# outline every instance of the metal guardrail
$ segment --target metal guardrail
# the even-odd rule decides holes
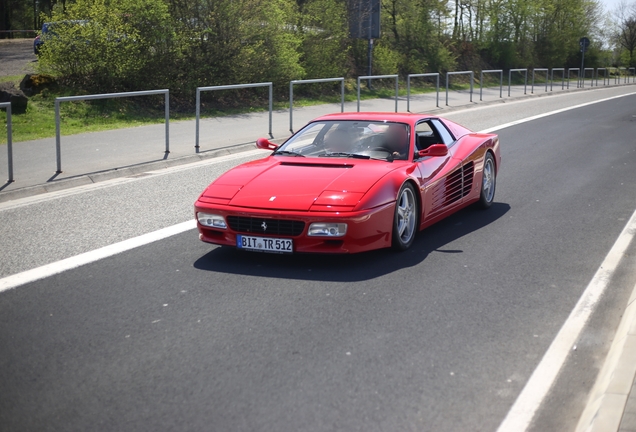
[[[554,76],[554,71],[561,71],[562,79],[562,90],[564,89],[565,85],[565,68],[552,68],[551,73],[551,80],[550,78],[551,84],[550,89],[552,92],[553,88]]]
[[[55,102],[56,141],[56,150],[57,168],[56,173],[62,173],[61,162],[61,144],[60,121],[60,102],[76,101],[83,100],[91,100],[115,98],[141,96],[161,94],[165,94],[165,153],[169,153],[169,90],[167,89],[142,91],[100,94],[80,96],[56,97]]]
[[[608,73],[608,83],[609,85],[612,78],[612,74],[614,70],[614,84],[618,83],[616,82],[617,76],[616,71],[618,71],[619,70],[615,67],[606,67],[606,69]]]
[[[549,68],[534,68],[532,73],[532,77],[531,94],[534,94],[535,72],[546,72],[545,91],[546,93],[548,90],[549,72]]]
[[[13,162],[12,139],[12,119],[11,102],[5,102],[0,104],[0,109],[6,108],[7,124],[7,149],[8,171],[8,178],[7,183],[11,183],[14,182],[13,171]]]
[[[273,82],[265,82],[263,83],[240,84],[234,85],[213,86],[207,87],[197,87],[196,92],[196,98],[195,145],[195,152],[199,153],[200,145],[199,147],[200,119],[200,93],[206,91],[226,90],[257,87],[269,87],[269,132],[270,138],[273,138],[272,129],[273,98]]]
[[[588,71],[592,71],[591,82],[591,88],[594,84],[594,68],[584,68],[581,77],[581,87],[584,88],[585,86],[585,82],[586,72]]]
[[[486,73],[500,73],[500,98],[502,98],[503,77],[503,70],[482,70],[480,73],[480,101],[482,101],[483,87],[483,74]]]
[[[596,86],[598,86],[599,71],[600,72],[602,69],[603,73],[603,86],[605,86],[605,82],[607,75],[607,69],[605,68],[597,68],[596,71]]]
[[[474,72],[472,71],[459,71],[455,72],[447,72],[446,75],[446,106],[448,106],[448,102],[449,82],[449,77],[452,75],[459,75],[470,74],[470,102],[473,102],[472,98],[473,94],[473,90]]]
[[[511,78],[512,72],[525,72],[524,87],[524,94],[527,94],[527,85],[528,71],[525,67],[524,69],[510,69],[509,72],[508,93],[508,97],[510,97],[511,93]]]
[[[570,86],[570,72],[574,70],[578,71],[577,74],[577,88],[579,87],[580,75],[580,68],[568,68],[567,71],[567,87],[569,90]]]
[[[293,127],[293,86],[296,84],[324,83],[329,82],[334,82],[341,81],[341,112],[344,112],[345,88],[345,80],[343,76],[338,78],[315,79],[303,80],[294,80],[290,81],[289,91],[290,95],[290,127],[289,131],[294,134]]]
[[[377,79],[395,79],[395,113],[398,109],[399,75],[395,74],[396,75],[385,75],[363,76],[359,76],[357,79],[357,112],[360,112],[360,87],[361,89],[360,83],[362,79],[370,80]]]
[[[628,75],[630,70],[631,72],[632,70],[632,78],[633,76],[632,82],[636,82],[636,67],[630,67],[632,68],[628,68]],[[629,84],[629,79],[628,82]]]
[[[407,112],[410,112],[410,86],[411,78],[427,77],[431,77],[436,76],[436,107],[440,108],[439,107],[439,85],[440,73],[420,73],[416,74],[407,74]]]

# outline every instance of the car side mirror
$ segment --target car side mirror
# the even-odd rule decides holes
[[[267,150],[276,150],[278,147],[278,145],[269,141],[268,139],[264,138],[259,138],[256,142],[256,144],[257,148]]]
[[[434,144],[423,150],[418,151],[418,157],[437,157],[446,156],[448,153],[448,147],[444,144]]]

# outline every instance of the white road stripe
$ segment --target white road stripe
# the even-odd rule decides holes
[[[136,248],[196,228],[196,221],[193,219],[188,221],[107,246],[62,260],[0,279],[0,292],[15,288],[21,285],[36,281],[87,264]]]
[[[506,128],[516,125],[564,112],[584,107],[591,105],[629,96],[636,95],[636,91],[631,93],[629,93],[589,102],[573,106],[560,109],[537,115],[525,118],[511,122],[500,125],[477,132],[479,133],[490,133]]]
[[[535,414],[554,382],[564,363],[612,278],[613,274],[636,233],[636,211],[635,211],[582,295],[523,389],[504,420],[498,428],[498,432],[522,432],[527,430]]]

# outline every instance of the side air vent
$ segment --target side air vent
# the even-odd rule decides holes
[[[450,174],[436,186],[432,193],[432,208],[435,210],[446,207],[460,200],[465,196],[469,194],[472,188],[474,173],[474,163],[470,162]]]

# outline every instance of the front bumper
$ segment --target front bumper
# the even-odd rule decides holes
[[[315,212],[277,211],[241,208],[219,205],[212,205],[198,201],[195,204],[195,219],[197,212],[211,213],[221,215],[227,220],[229,216],[236,216],[240,217],[304,222],[304,227],[299,235],[269,234],[257,231],[236,231],[230,226],[224,230],[205,226],[197,222],[199,237],[202,241],[219,245],[236,247],[236,238],[238,234],[277,238],[288,238],[293,240],[293,249],[295,253],[354,253],[390,247],[395,203],[390,203],[373,209],[356,212]],[[347,233],[342,237],[322,237],[308,236],[307,231],[310,225],[315,222],[347,223]]]

